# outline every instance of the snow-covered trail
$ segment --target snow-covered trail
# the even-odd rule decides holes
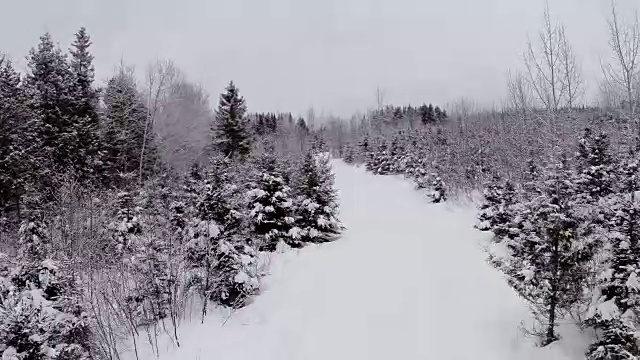
[[[236,313],[222,327],[216,316],[210,316],[203,326],[196,322],[181,327],[181,348],[165,346],[159,359],[239,359],[284,360],[289,359],[320,360],[337,359],[366,360],[386,359],[491,360],[564,359],[549,352],[533,348],[517,329],[520,321],[528,316],[527,309],[495,271],[487,265],[479,241],[484,235],[472,229],[475,211],[458,209],[446,204],[429,204],[408,182],[396,177],[374,176],[360,169],[335,162],[336,183],[340,192],[341,218],[348,229],[339,241],[311,247],[277,257],[263,293],[252,304]]]

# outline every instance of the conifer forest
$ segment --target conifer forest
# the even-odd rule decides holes
[[[437,249],[428,242],[451,241],[482,249],[482,263],[525,307],[530,320],[504,331],[519,333],[537,349],[558,349],[575,340],[577,350],[552,359],[640,360],[640,21],[625,21],[612,2],[606,22],[610,57],[602,61],[602,74],[594,102],[584,94],[588,84],[564,27],[546,7],[540,22],[540,32],[526,42],[521,70],[509,72],[506,85],[508,98],[493,108],[476,106],[469,99],[438,105],[426,98],[421,104],[388,104],[379,88],[370,110],[349,117],[283,112],[250,112],[252,99],[245,99],[241,84],[231,80],[216,98],[170,60],[157,60],[141,71],[122,61],[104,82],[96,79],[91,28],[78,28],[66,50],[47,32],[35,40],[22,70],[10,55],[0,53],[0,352],[3,360],[140,360],[164,358],[168,342],[177,349],[188,347],[192,327],[214,322],[222,310],[228,315],[223,323],[251,313],[252,308],[273,300],[278,281],[265,281],[286,267],[283,254],[295,254],[313,270],[289,276],[317,278],[343,262],[350,267],[334,271],[358,274],[378,252],[381,260],[372,266],[394,274],[374,283],[375,293],[388,302],[391,283],[413,275],[393,272],[395,267],[417,270],[394,257],[393,252],[417,259],[405,245],[403,229],[363,232],[357,225],[388,221],[383,216],[367,218],[365,202],[366,183],[345,187],[349,175],[365,181],[395,181],[410,184],[412,196],[442,214],[457,208],[472,209],[475,219],[446,225],[469,230],[476,238],[454,238],[430,233],[438,218],[419,218],[427,249]],[[323,289],[326,303],[344,305],[346,314],[373,299],[349,300],[365,276],[338,285],[312,280],[303,289]],[[442,282],[456,288],[446,275],[466,266],[462,254],[443,252]],[[410,206],[395,205],[398,219],[414,217]],[[195,358],[241,359],[213,351]],[[411,286],[428,288],[426,277],[416,275]],[[448,300],[446,290],[428,295]],[[400,358],[419,358],[415,354],[397,353]],[[201,343],[216,340],[203,332]],[[176,352],[172,359],[193,359]],[[345,358],[374,358],[342,353]]]

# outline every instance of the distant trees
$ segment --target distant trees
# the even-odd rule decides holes
[[[610,91],[621,94],[624,100],[622,104],[616,104],[628,109],[631,114],[635,114],[638,98],[638,77],[640,49],[640,23],[638,20],[637,10],[634,14],[634,19],[632,23],[626,24],[621,20],[614,1],[611,2],[611,16],[608,20],[609,45],[612,52],[612,60],[603,64],[603,70],[605,81],[605,85]]]
[[[527,44],[527,50],[524,55],[528,84],[533,90],[536,100],[548,111],[554,113],[563,107],[573,108],[582,92],[582,85],[581,70],[566,36],[564,26],[558,23],[553,23],[550,16],[548,5],[544,10],[543,27],[539,33],[538,48],[530,39]],[[514,90],[516,97],[521,104],[523,93],[516,82]]]

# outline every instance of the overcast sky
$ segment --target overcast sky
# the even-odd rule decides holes
[[[7,52],[24,68],[23,59],[42,33],[48,30],[63,48],[67,48],[75,31],[84,25],[92,37],[98,81],[105,81],[121,58],[141,71],[154,58],[171,58],[195,81],[200,83],[216,98],[229,80],[234,79],[247,100],[250,111],[290,111],[303,114],[310,105],[317,110],[344,116],[374,106],[376,86],[384,90],[385,101],[397,104],[430,102],[442,104],[463,96],[484,104],[499,103],[505,96],[505,74],[507,69],[518,67],[528,34],[535,35],[540,22],[545,0],[104,0],[0,0],[0,51]],[[568,35],[582,64],[592,90],[599,75],[599,58],[607,55],[606,19],[609,9],[609,0],[549,0],[552,17],[565,23]],[[623,8],[637,7],[639,0],[617,0]]]

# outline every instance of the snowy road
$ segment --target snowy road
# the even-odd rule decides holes
[[[532,348],[517,330],[520,321],[528,316],[526,308],[494,271],[486,265],[479,241],[484,235],[472,229],[474,211],[453,210],[442,204],[430,204],[414,190],[411,184],[396,177],[375,176],[337,162],[336,173],[341,202],[341,218],[348,229],[339,241],[279,256],[267,281],[266,288],[253,304],[235,314],[222,328],[216,319],[208,319],[203,326],[195,322],[181,327],[181,348],[164,348],[160,359],[250,359],[273,360],[383,359],[492,360],[555,359],[547,352]]]

